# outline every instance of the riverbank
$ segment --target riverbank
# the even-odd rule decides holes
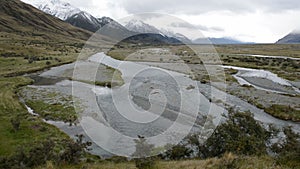
[[[2,141],[0,143],[0,156],[9,156],[17,152],[19,148],[23,148],[26,152],[34,145],[38,142],[44,141],[50,138],[56,138],[59,145],[59,140],[70,138],[67,135],[54,126],[45,123],[41,118],[35,117],[28,113],[24,105],[20,103],[17,95],[16,94],[20,87],[28,85],[32,83],[31,79],[23,77],[12,77],[10,78],[0,78],[0,93],[1,97],[0,106],[0,123],[1,121],[0,136]],[[11,122],[14,121],[14,123]]]

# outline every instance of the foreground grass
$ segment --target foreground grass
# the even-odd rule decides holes
[[[202,160],[191,160],[169,161],[156,161],[155,166],[150,169],[221,169],[219,168],[228,169],[232,169],[236,168],[241,169],[259,169],[257,168],[263,169],[267,168],[278,169],[288,169],[293,167],[281,165],[277,163],[275,159],[268,156],[261,156],[259,157],[255,156],[251,156],[239,157],[234,155],[230,153],[226,153],[223,157],[219,158],[213,158]],[[48,162],[46,165],[35,168],[37,169],[79,169],[83,168],[92,169],[137,169],[134,162],[122,162],[118,163],[106,161],[91,163],[75,165],[55,166],[52,162]]]
[[[14,77],[12,78],[0,78],[0,121],[1,125],[0,130],[0,139],[1,137],[0,146],[0,156],[9,156],[18,151],[21,147],[26,150],[28,149],[38,141],[46,140],[50,138],[54,138],[58,140],[65,138],[70,138],[55,127],[47,124],[43,122],[40,118],[34,117],[28,113],[24,106],[20,103],[17,95],[16,94],[18,87],[29,84],[32,82],[30,79],[23,77]],[[11,123],[12,119],[20,119],[20,126],[18,130],[14,129]]]
[[[51,125],[44,123],[41,118],[30,115],[22,103],[21,104],[17,94],[20,87],[33,83],[31,79],[24,77],[20,77],[20,75],[41,70],[55,66],[75,61],[81,49],[84,44],[84,40],[72,39],[66,39],[62,36],[57,36],[56,40],[45,38],[41,38],[41,36],[29,36],[15,33],[3,32],[1,30],[0,35],[0,125],[0,157],[9,157],[13,155],[21,149],[27,151],[38,142],[43,142],[49,139],[54,139],[59,146],[61,139],[71,139],[57,128]]]
[[[26,104],[30,107],[43,118],[47,120],[60,121],[74,123],[77,119],[77,114],[73,106],[74,105],[64,105],[60,103],[50,104],[51,103],[46,103],[42,101],[34,100],[36,101],[31,100],[30,101],[26,101]]]

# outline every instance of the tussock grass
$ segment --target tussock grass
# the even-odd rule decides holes
[[[43,122],[40,118],[34,117],[28,113],[24,106],[19,102],[19,98],[16,94],[18,89],[18,87],[26,85],[32,82],[29,78],[21,77],[14,77],[10,78],[0,78],[0,125],[1,123],[0,132],[0,139],[1,137],[0,146],[0,156],[9,156],[13,153],[17,151],[17,149],[21,147],[25,150],[30,148],[36,141],[41,140],[46,140],[50,138],[68,138],[68,136],[55,127],[47,124]],[[18,131],[14,131],[12,125],[10,121],[16,118],[20,118],[20,128]]]
[[[294,121],[296,122],[300,122],[300,110],[298,110],[287,105],[273,105],[271,106],[263,109],[268,113],[271,114],[271,115],[281,119]]]

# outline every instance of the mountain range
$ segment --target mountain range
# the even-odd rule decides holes
[[[224,38],[199,38],[194,40],[193,43],[196,44],[252,44],[254,43],[248,42],[244,42],[237,40],[236,40],[232,38],[222,37]]]
[[[68,3],[63,2],[59,0],[21,0],[24,2],[30,4],[39,9],[45,12],[69,23],[74,26],[79,27],[92,32],[95,32],[106,25],[111,26],[101,31],[110,36],[114,36],[118,38],[127,37],[139,33],[146,34],[144,33],[155,35],[153,34],[158,34],[162,36],[156,36],[156,38],[161,38],[161,41],[166,41],[170,40],[171,43],[174,43],[174,38],[183,43],[188,44],[196,43],[197,44],[201,44],[206,43],[206,39],[197,39],[193,41],[188,38],[182,34],[173,32],[165,29],[159,29],[155,27],[140,20],[134,19],[131,20],[122,25],[110,18],[106,17],[97,18],[90,14],[75,7]],[[243,42],[228,38],[208,38],[209,43],[216,44],[239,44],[243,43]]]
[[[149,36],[154,36],[154,34],[160,34],[160,36],[155,35],[155,38],[159,38],[158,42],[168,42],[172,44],[175,42],[174,39],[176,37],[172,37],[164,35],[158,31],[154,27],[147,24],[141,21],[139,22],[132,21],[131,24],[125,25],[125,27],[112,19],[108,17],[97,18],[90,14],[75,7],[68,3],[63,2],[59,0],[22,0],[22,1],[31,5],[46,13],[54,16],[64,21],[69,23],[74,26],[93,32],[97,32],[103,34],[112,38],[121,39],[135,35],[135,39],[139,37],[147,37],[147,41],[154,38],[149,38]],[[137,36],[138,33],[145,34],[145,33],[150,34],[147,36]],[[136,25],[136,27],[132,24],[143,24],[141,25]],[[181,43],[177,39],[176,43]]]
[[[108,23],[112,22],[114,20],[108,17],[97,18],[88,13],[77,8],[68,3],[63,2],[59,0],[21,0],[24,2],[29,4],[46,13],[54,16],[60,19],[69,23],[74,26],[82,28],[88,30],[92,32],[95,32],[102,27]],[[118,26],[122,27],[121,25]]]
[[[158,34],[162,36],[156,36],[156,38],[160,37],[162,41],[166,41],[170,40],[170,42],[174,43],[174,38],[183,43],[190,44],[194,43],[195,44],[243,44],[248,43],[225,37],[221,38],[208,38],[206,39],[200,38],[192,40],[181,34],[164,29],[160,29],[155,27],[140,20],[133,19],[129,21],[122,25],[119,23],[108,17],[103,17],[97,18],[87,12],[80,10],[80,9],[60,0],[21,0],[24,2],[29,4],[46,13],[56,17],[74,26],[93,32],[95,32],[107,25],[108,27],[100,31],[105,34],[110,36],[119,38],[126,37],[139,33],[146,34],[144,33],[154,34]],[[278,41],[277,43],[300,43],[300,33],[296,33],[292,32]]]
[[[146,33],[159,34],[165,37],[175,38],[183,43],[190,44],[191,42],[192,41],[185,36],[179,33],[175,33],[171,31],[164,29],[159,29],[155,27],[140,20],[134,19],[133,19],[127,22],[126,21],[124,27],[131,31],[141,33]]]

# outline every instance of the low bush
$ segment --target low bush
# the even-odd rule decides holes
[[[86,153],[85,150],[92,144],[89,142],[83,142],[83,135],[77,135],[76,141],[69,139],[58,140],[50,139],[46,140],[42,142],[38,142],[31,146],[32,148],[29,150],[24,150],[21,146],[16,152],[16,153],[9,157],[4,158],[0,158],[0,168],[6,168],[4,169],[15,168],[33,168],[37,166],[45,165],[47,161],[53,161],[56,165],[67,164],[78,164],[84,157]]]

